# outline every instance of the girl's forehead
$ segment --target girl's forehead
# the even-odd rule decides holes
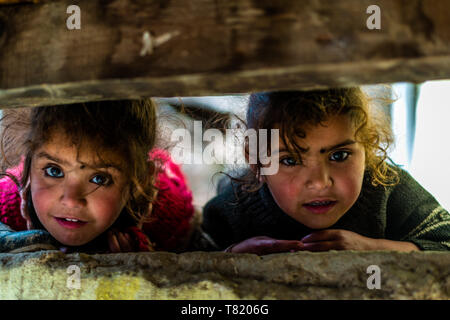
[[[288,120],[282,123],[279,122],[274,125],[274,128],[284,132],[286,134],[289,132],[295,132],[300,134],[303,136],[310,136],[319,133],[328,133],[332,134],[343,133],[353,133],[356,131],[355,126],[353,122],[348,115],[338,115],[337,116],[333,116],[321,122],[307,122],[299,124]]]
[[[67,160],[76,161],[83,164],[92,166],[109,165],[116,167],[121,168],[125,162],[125,157],[121,155],[118,151],[106,148],[98,143],[91,141],[83,141],[77,145],[70,139],[65,134],[61,135],[54,134],[35,151],[35,156],[44,156],[48,158],[55,158],[55,160]]]
[[[278,125],[277,128],[283,130],[280,134],[280,146],[287,147],[301,146],[305,149],[313,147],[325,148],[327,146],[339,144],[345,141],[354,140],[356,131],[350,119],[345,116],[336,116],[318,124],[307,124],[299,128],[295,128],[294,133],[284,126]]]

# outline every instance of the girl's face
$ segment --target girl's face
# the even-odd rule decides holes
[[[364,147],[359,143],[355,142],[355,131],[348,116],[336,116],[320,125],[305,129],[306,138],[296,140],[297,144],[303,148],[299,162],[289,153],[280,138],[279,160],[280,164],[278,174],[263,176],[278,206],[287,214],[304,225],[312,229],[320,229],[327,228],[335,224],[352,206],[356,202],[361,190],[365,167],[365,154]]]
[[[100,161],[93,148],[80,148],[77,160],[77,150],[64,135],[54,134],[51,139],[35,152],[31,161],[30,185],[33,204],[39,220],[49,233],[64,245],[75,246],[86,244],[107,230],[119,216],[126,203],[128,196],[124,191],[127,184],[124,173],[120,166],[120,159],[112,154],[107,154],[101,158],[108,159],[107,163]]]

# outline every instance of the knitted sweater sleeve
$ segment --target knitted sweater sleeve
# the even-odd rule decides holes
[[[226,192],[218,195],[207,202],[203,209],[203,213],[202,230],[210,237],[217,247],[218,249],[222,250],[233,244],[234,239],[233,238],[234,230],[230,223],[230,219],[234,212],[234,206],[229,203],[233,200],[230,187]]]
[[[18,187],[14,181],[8,176],[4,175],[0,180],[0,222],[8,226],[12,229],[16,231],[20,231],[27,230],[26,220],[21,216],[20,209],[21,200],[19,192]],[[22,171],[22,165],[20,165],[11,169],[7,170],[8,173],[19,179]]]
[[[406,241],[414,243],[422,250],[428,250],[443,251],[450,250],[450,213],[442,207],[435,198],[405,171],[401,170],[400,175],[400,184],[394,187],[389,197],[387,205],[387,236],[393,240]]]
[[[242,194],[235,192],[239,189],[231,183],[227,182],[218,195],[210,200],[203,208],[203,214],[202,229],[212,241],[218,249],[222,250],[235,243],[239,242],[256,235],[265,235],[259,229],[255,230],[254,226],[261,222],[258,217],[263,215],[263,204],[258,192],[252,193],[250,196],[243,198]]]

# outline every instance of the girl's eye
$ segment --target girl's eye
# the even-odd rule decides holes
[[[349,157],[350,153],[351,152],[345,151],[338,151],[331,154],[330,159],[331,161],[342,162],[346,160]]]
[[[281,163],[286,166],[294,166],[298,164],[298,163],[295,158],[291,157],[288,157],[281,159],[280,163]]]
[[[111,178],[103,175],[95,175],[90,181],[96,184],[105,186],[111,184]]]
[[[64,175],[61,169],[57,167],[53,166],[49,166],[49,167],[44,168],[44,174],[47,176],[57,178],[62,178]]]

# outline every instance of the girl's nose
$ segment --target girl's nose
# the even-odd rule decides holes
[[[333,181],[325,165],[317,164],[308,168],[307,167],[306,179],[305,183],[307,188],[312,189],[318,190],[322,190],[327,188],[331,186]]]
[[[80,208],[86,204],[85,195],[85,191],[81,183],[77,181],[66,181],[63,187],[63,191],[61,199],[61,203],[68,208]]]

